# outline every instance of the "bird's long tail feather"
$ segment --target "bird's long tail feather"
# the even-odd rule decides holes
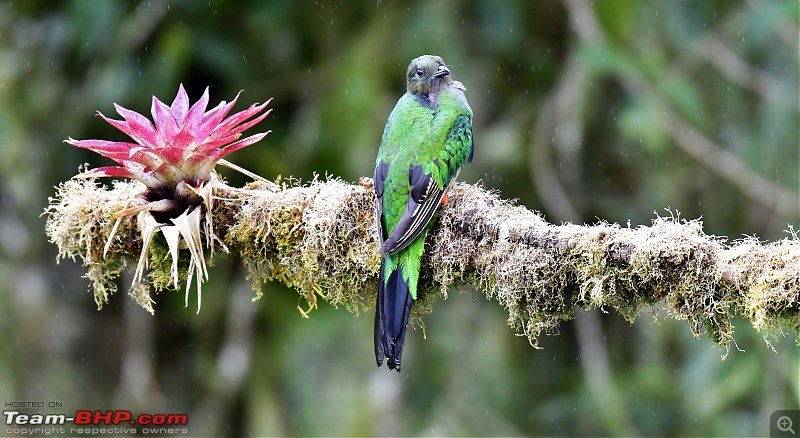
[[[388,282],[385,278],[384,264],[386,263],[386,256],[382,261],[379,279],[374,330],[374,337],[376,360],[378,366],[382,365],[384,357],[386,358],[389,369],[396,369],[399,373],[401,366],[401,358],[409,316],[413,300],[409,290],[408,284],[403,278],[400,271],[401,269],[398,265],[389,275]]]

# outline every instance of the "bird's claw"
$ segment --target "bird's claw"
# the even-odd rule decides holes
[[[373,188],[374,184],[374,182],[372,178],[363,176],[358,179],[358,183],[364,187],[365,188],[369,189]]]

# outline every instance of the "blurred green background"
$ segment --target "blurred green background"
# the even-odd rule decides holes
[[[182,82],[194,102],[209,85],[212,106],[244,89],[238,108],[273,97],[273,114],[259,126],[274,131],[259,143],[228,158],[266,177],[335,175],[351,181],[370,174],[385,121],[404,88],[404,72],[411,59],[426,52],[442,56],[465,87],[474,112],[475,160],[459,179],[482,184],[543,213],[551,223],[605,221],[646,225],[668,206],[686,218],[703,218],[706,233],[735,239],[750,234],[769,241],[786,237],[787,224],[799,229],[798,1],[782,0],[640,2],[633,0],[496,1],[81,1],[0,1],[0,390],[0,401],[36,400],[68,402],[69,409],[127,409],[137,413],[188,413],[192,435],[302,435],[588,436],[603,435],[686,436],[768,436],[771,411],[800,407],[799,354],[795,334],[771,339],[775,352],[744,318],[735,320],[735,343],[725,361],[710,339],[693,339],[687,326],[655,308],[631,324],[615,313],[582,312],[534,349],[506,325],[505,311],[472,289],[438,302],[426,320],[427,340],[420,329],[409,332],[402,375],[374,367],[371,312],[355,315],[324,303],[305,320],[297,311],[298,295],[280,284],[267,284],[257,303],[238,258],[217,254],[199,316],[179,292],[157,295],[156,316],[150,316],[125,295],[131,276],[121,279],[120,292],[98,312],[76,262],[55,263],[56,248],[46,241],[41,214],[57,184],[77,173],[79,164],[108,165],[106,158],[62,143],[65,138],[125,139],[94,114],[115,116],[112,102],[148,115],[152,94],[170,103]],[[234,186],[247,179],[222,169]]]

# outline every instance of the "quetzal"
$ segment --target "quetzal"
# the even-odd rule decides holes
[[[417,298],[418,283],[425,238],[437,209],[464,164],[470,162],[473,156],[472,111],[464,95],[465,88],[461,83],[452,79],[451,73],[440,56],[422,55],[411,62],[406,73],[407,91],[399,100],[390,115],[384,130],[374,172],[375,205],[382,257],[378,288],[374,330],[374,340],[377,365],[381,366],[385,357],[389,369],[401,370],[401,358],[406,330],[413,301]]]

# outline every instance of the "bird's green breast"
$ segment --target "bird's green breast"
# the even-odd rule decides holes
[[[465,164],[472,150],[471,132],[469,122],[472,112],[460,90],[447,88],[438,94],[435,106],[429,107],[420,103],[421,98],[408,93],[401,97],[388,119],[378,156],[378,160],[389,164],[383,198],[383,229],[388,234],[394,228],[400,219],[407,203],[410,189],[409,176],[409,166],[421,165],[427,174],[432,175],[439,186],[444,188],[458,169]]]

